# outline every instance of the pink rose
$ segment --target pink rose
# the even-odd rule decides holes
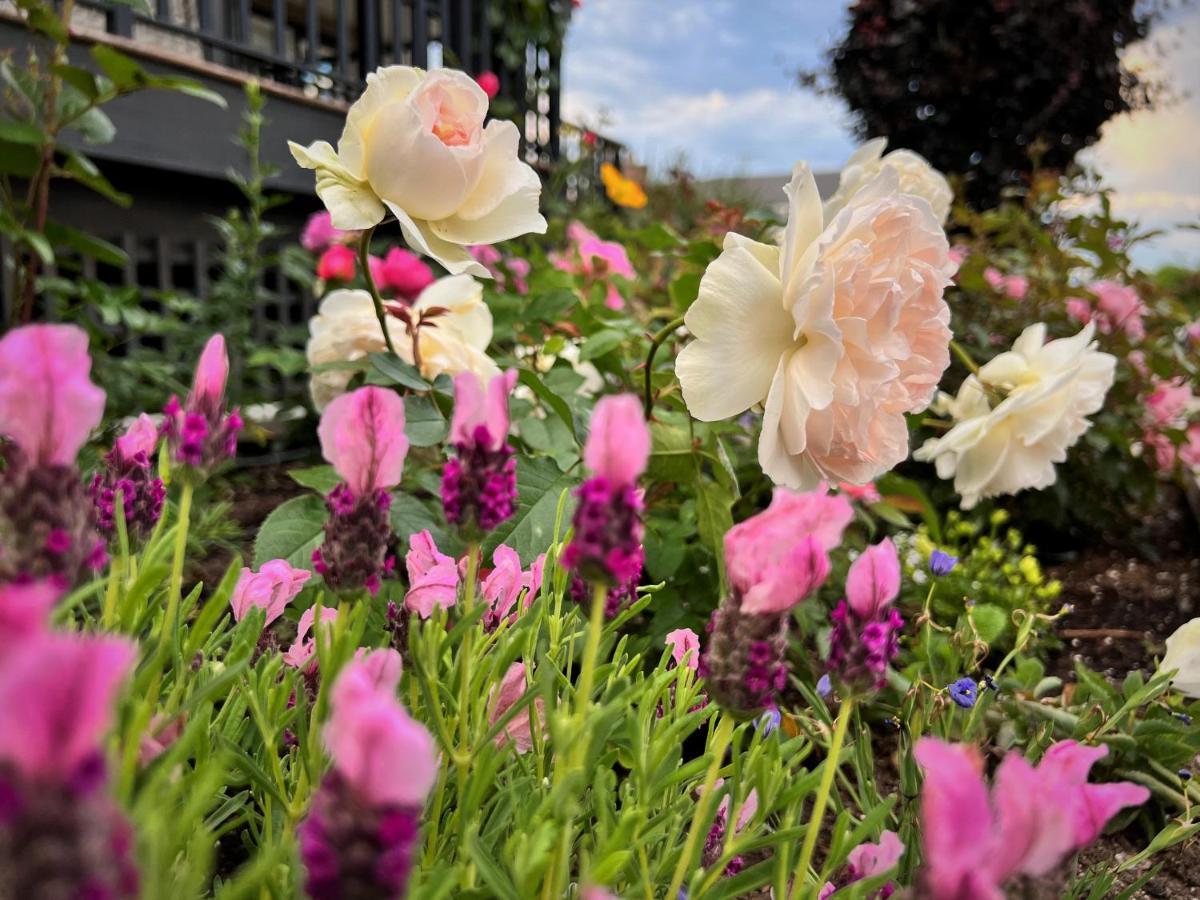
[[[1088,289],[1097,299],[1097,324],[1100,331],[1104,333],[1123,331],[1130,341],[1139,341],[1145,338],[1145,331],[1142,319],[1147,310],[1133,288],[1108,280],[1099,280],[1089,285]]]
[[[1145,404],[1152,421],[1159,427],[1167,427],[1179,424],[1186,415],[1192,405],[1193,397],[1190,386],[1180,377],[1170,381],[1156,380],[1152,392],[1146,397]]]
[[[354,251],[344,245],[336,244],[324,251],[318,260],[316,273],[318,278],[328,281],[332,280],[347,282],[353,280],[356,270],[356,257]]]
[[[484,71],[475,77],[476,82],[484,92],[490,100],[495,98],[498,94],[500,90],[500,81],[498,76],[492,71]]]
[[[1071,297],[1066,299],[1065,304],[1066,311],[1069,317],[1085,325],[1092,320],[1092,308],[1090,303],[1086,299],[1078,297]]]

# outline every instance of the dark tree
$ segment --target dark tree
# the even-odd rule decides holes
[[[1153,14],[1135,0],[858,0],[851,6],[849,32],[831,54],[835,87],[857,115],[861,136],[888,136],[890,148],[907,147],[923,155],[938,169],[966,176],[966,197],[978,206],[993,206],[1004,187],[1020,183],[1036,158],[1043,168],[1065,169],[1077,152],[1097,139],[1101,125],[1114,114],[1149,104],[1154,89],[1121,66],[1119,51],[1144,36]]]

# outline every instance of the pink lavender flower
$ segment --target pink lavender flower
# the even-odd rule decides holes
[[[104,459],[104,470],[95,473],[89,487],[89,492],[95,505],[98,527],[107,538],[116,532],[116,498],[120,492],[126,528],[130,534],[139,537],[148,535],[161,516],[166,495],[166,489],[155,468],[153,459],[158,437],[158,428],[147,414],[142,414],[116,442]]]
[[[316,668],[316,638],[315,633],[310,637],[316,623],[316,606],[306,609],[300,618],[294,643],[282,654],[283,661],[288,665],[308,673]],[[323,627],[337,619],[337,609],[329,607],[321,607],[320,623]]]
[[[483,618],[485,631],[492,632],[504,621],[513,622],[518,616],[520,609],[527,609],[540,589],[545,556],[539,556],[528,570],[523,570],[519,556],[512,548],[502,544],[496,547],[492,555],[493,569],[483,578],[480,588],[482,600],[488,607]],[[524,600],[518,608],[518,600],[524,595]]]
[[[729,817],[730,797],[727,793],[722,798],[714,821],[707,835],[702,855],[702,863],[706,868],[715,865],[723,854]],[[758,797],[756,789],[751,789],[738,811],[738,817],[734,827],[735,834],[743,830],[756,813],[758,806]],[[738,856],[730,860],[722,872],[723,876],[734,876],[745,868],[745,858]],[[718,779],[714,784],[714,790],[721,789],[724,779]]]
[[[309,571],[292,567],[286,560],[276,559],[263,564],[257,573],[247,567],[243,568],[230,600],[235,621],[241,621],[252,608],[264,609],[265,618],[264,626],[268,626],[282,615],[287,606],[300,592],[311,576]]]
[[[123,639],[39,632],[28,635],[0,659],[0,866],[6,895],[17,897],[57,896],[127,898],[138,896],[138,874],[132,858],[132,830],[105,790],[107,778],[101,739],[110,726],[113,701],[136,655],[133,644]]]
[[[567,235],[572,244],[565,255],[551,254],[551,261],[557,268],[583,277],[585,285],[589,288],[594,284],[606,284],[605,306],[618,311],[624,307],[624,300],[611,276],[633,280],[636,275],[624,247],[620,243],[601,240],[581,223],[573,222],[567,227]]]
[[[332,245],[352,242],[358,238],[359,232],[339,230],[333,226],[331,214],[327,211],[323,210],[312,214],[307,221],[301,235],[301,245],[310,252],[319,253],[324,251]]]
[[[578,501],[573,519],[574,535],[562,558],[563,564],[588,581],[606,583],[610,586],[622,585],[640,576],[643,556],[642,545],[643,528],[640,516],[642,504],[635,482],[649,461],[650,435],[644,421],[640,402],[631,394],[601,398],[592,415],[591,431],[584,449],[584,462],[594,474],[577,490]]]
[[[700,671],[711,697],[732,715],[751,720],[774,703],[787,678],[784,656],[787,623],[791,609],[816,590],[829,574],[828,551],[839,543],[844,529],[854,514],[845,496],[829,496],[823,488],[803,495],[778,488],[768,509],[730,529],[725,536],[725,560],[731,592],[709,622],[710,639],[701,660]]]
[[[428,529],[414,534],[410,537],[410,548],[405,558],[409,589],[405,596],[404,605],[409,612],[415,612],[423,619],[428,619],[436,607],[447,609],[456,604],[460,579],[459,565],[455,560],[438,549]]]
[[[355,252],[349,247],[339,244],[334,244],[326,249],[317,260],[316,276],[323,281],[351,282],[354,278],[357,270],[357,258]]]
[[[371,256],[369,261],[372,277],[381,293],[389,294],[396,298],[409,303],[413,302],[421,292],[435,280],[432,270],[420,257],[403,248],[393,246],[383,258]]]
[[[1093,762],[1107,755],[1108,747],[1088,747],[1069,740],[1051,745],[1036,769],[1016,752],[1009,752],[999,766],[990,795],[981,773],[982,762],[975,748],[927,737],[918,740],[915,759],[926,771],[921,796],[921,818],[925,866],[920,876],[922,895],[937,900],[957,900],[968,897],[979,900],[1004,900],[1003,884],[1016,875],[1043,876],[1059,865],[1066,855],[1092,842],[1120,809],[1144,803],[1150,795],[1146,788],[1126,782],[1092,785],[1086,781]]]
[[[694,671],[698,670],[700,654],[700,644],[698,635],[688,627],[669,632],[666,636],[666,644],[671,647],[672,659],[676,666],[686,666]]]
[[[297,829],[301,857],[306,870],[306,891],[313,900],[331,900],[348,897],[403,897],[411,868],[423,803],[437,776],[438,766],[435,744],[427,731],[410,717],[394,697],[399,673],[392,668],[374,667],[363,661],[353,661],[342,671],[332,689],[332,712],[323,735],[334,764],[315,793],[309,813]]]
[[[544,702],[539,697],[514,715],[495,737],[496,746],[501,747],[511,743],[519,754],[524,754],[534,747],[534,728],[531,708],[536,710],[537,728],[538,733],[545,733]],[[526,694],[527,673],[525,663],[518,661],[510,665],[499,685],[489,696],[488,726],[493,725]]]
[[[833,628],[830,638],[829,671],[846,687],[852,690],[878,690],[885,684],[887,667],[898,651],[898,636],[904,620],[892,605],[899,592],[900,570],[898,555],[889,538],[869,548],[851,565],[846,582],[846,599],[841,600],[832,614]]]
[[[445,464],[442,479],[442,501],[447,521],[475,539],[491,531],[514,514],[517,499],[515,450],[507,443],[509,424],[508,399],[518,375],[514,370],[494,376],[485,389],[474,372],[460,372],[455,378],[455,404],[449,439],[456,455]]]
[[[379,590],[383,577],[391,573],[395,562],[388,552],[392,537],[389,515],[391,499],[389,490],[399,484],[408,447],[403,399],[395,392],[370,385],[340,396],[326,407],[317,430],[323,455],[343,480],[327,495],[326,502],[330,515],[326,523],[324,543],[313,554],[314,567],[333,591],[346,594],[366,589],[372,596]]]
[[[878,843],[864,843],[854,848],[848,855],[846,865],[833,882],[827,882],[818,895],[818,900],[826,900],[842,888],[859,881],[882,875],[897,865],[904,853],[905,846],[896,833],[886,829],[881,835]],[[894,885],[889,883],[872,895],[871,900],[885,900],[896,892]]]
[[[0,583],[53,576],[65,584],[72,584],[90,568],[99,568],[105,560],[104,543],[97,537],[93,504],[75,466],[75,457],[102,416],[106,394],[91,382],[86,333],[72,325],[32,325],[14,329],[0,339],[0,432],[13,442],[4,453],[8,462],[0,477]]]
[[[207,471],[236,454],[238,436],[243,424],[237,409],[227,412],[225,394],[229,370],[229,363],[224,337],[216,333],[207,342],[198,363],[191,392],[182,406],[176,396],[172,396],[164,410],[165,419],[163,428],[173,460],[194,470]]]

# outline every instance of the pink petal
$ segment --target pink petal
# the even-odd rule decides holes
[[[405,409],[403,399],[395,392],[375,386],[367,386],[335,398],[326,408],[321,417],[318,432],[323,456],[331,464],[357,497],[367,496],[379,490],[386,490],[399,484],[408,447],[405,431]]]
[[[973,886],[988,887],[984,873],[991,850],[992,818],[987,787],[981,776],[982,761],[973,747],[950,744],[935,738],[926,737],[919,739],[914,752],[915,759],[925,772],[925,780],[921,792],[921,815],[923,847],[928,884],[935,898],[976,897],[962,890]],[[992,884],[992,894],[980,890],[978,897],[1001,896]]]
[[[596,405],[591,422],[591,430],[584,450],[584,461],[593,472],[619,485],[632,485],[645,468],[649,457],[651,442],[650,433],[646,426],[640,401],[632,394],[603,397]]]
[[[30,325],[14,329],[0,339],[0,432],[9,436],[31,460],[43,464],[70,465],[90,433],[100,422],[105,402],[105,392],[90,381],[90,361],[87,334],[74,325]]]
[[[487,387],[486,394],[477,376],[473,372],[463,371],[455,376],[455,405],[451,423],[450,438],[452,443],[472,446],[476,444],[476,432],[481,426],[486,430],[488,437],[486,445],[491,450],[499,449],[505,442],[509,428],[508,400],[517,379],[516,369],[492,377]]]
[[[885,829],[877,843],[864,843],[853,849],[847,857],[848,864],[854,867],[859,879],[871,878],[885,873],[896,865],[904,854],[905,846],[896,833]]]
[[[70,778],[82,761],[101,749],[101,739],[110,726],[115,697],[136,656],[136,646],[128,640],[79,634],[45,633],[26,641],[0,664],[0,759],[11,763],[26,777],[59,780]]]
[[[685,664],[694,671],[698,669],[700,644],[698,635],[692,630],[688,628],[674,630],[666,635],[666,644],[672,648],[672,657],[677,667]]]
[[[1009,752],[997,769],[993,791],[997,815],[997,826],[993,851],[988,862],[988,869],[999,884],[1017,872],[1038,877],[1044,875],[1056,867],[1071,848],[1072,838],[1069,797],[1048,784],[1018,752]]]
[[[282,656],[285,663],[296,668],[304,668],[311,662],[315,668],[316,663],[313,659],[316,652],[315,638],[311,639],[307,637],[314,626],[316,609],[313,605],[302,614],[298,624],[297,635],[292,645]],[[337,619],[337,608],[321,607],[321,623],[329,623]]]
[[[132,423],[123,435],[116,440],[115,445],[123,459],[131,460],[144,453],[148,461],[153,460],[154,452],[157,445],[159,434],[158,426],[154,422],[147,414],[143,413]]]
[[[403,659],[398,651],[390,647],[371,650],[364,648],[357,648],[354,659],[361,666],[364,673],[378,690],[387,693],[394,693],[401,679],[403,668]]]
[[[0,635],[4,636],[0,643],[0,663],[27,640],[31,639],[45,630],[50,612],[64,592],[62,588],[49,579],[22,583],[10,583],[0,587]]]
[[[437,605],[447,609],[454,606],[457,600],[459,573],[457,564],[450,558],[445,561],[438,562],[417,574],[415,578],[410,577],[410,586],[404,600],[406,608],[419,614],[422,619],[428,619]]]
[[[278,559],[265,563],[257,574],[248,568],[243,568],[230,600],[235,620],[241,621],[250,609],[256,607],[263,609],[265,613],[264,627],[279,619],[286,607],[300,592],[312,573],[307,570],[292,567],[286,560]]]
[[[211,336],[202,352],[195,373],[191,395],[198,403],[217,407],[222,406],[229,372],[229,362],[224,337],[219,333]]]
[[[900,580],[900,567],[897,552],[890,539],[886,539],[878,544],[867,548],[852,564],[847,575],[846,590],[848,603],[861,617],[871,618],[898,596]]]
[[[1046,786],[1045,790],[1066,791],[1062,803],[1069,809],[1071,830],[1070,850],[1082,847],[1096,839],[1113,816],[1124,807],[1144,803],[1149,795],[1145,788],[1126,782],[1092,785],[1087,783],[1088,774],[1095,762],[1107,755],[1108,749],[1105,745],[1091,746],[1083,745],[1071,740],[1056,742],[1047,750],[1038,767],[1038,772]]]

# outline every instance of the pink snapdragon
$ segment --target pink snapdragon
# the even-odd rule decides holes
[[[380,291],[411,303],[427,287],[435,280],[432,269],[417,255],[403,248],[393,246],[383,258],[371,256],[369,262],[372,277]]]
[[[449,523],[476,535],[488,533],[513,515],[517,499],[515,451],[508,443],[509,417],[508,400],[518,377],[515,370],[493,376],[485,388],[473,372],[460,372],[455,378],[455,403],[449,436],[456,455],[445,464],[442,477],[442,499],[444,512]]]
[[[0,433],[9,436],[30,464],[67,466],[73,464],[77,453],[102,417],[106,393],[91,381],[87,334],[75,325],[28,325],[13,330],[0,339]]]
[[[605,305],[611,309],[618,310],[624,308],[624,300],[611,278],[615,276],[633,280],[636,275],[625,248],[617,242],[603,241],[577,220],[568,226],[567,235],[572,245],[565,254],[552,254],[550,260],[556,268],[582,277],[587,287],[599,283],[607,285]]]
[[[309,636],[317,623],[316,614],[316,606],[306,609],[298,622],[297,633],[293,643],[282,655],[283,661],[290,666],[306,671],[315,670],[316,661],[313,657],[316,653],[316,635]],[[321,607],[320,621],[321,627],[326,627],[337,619],[337,608]]]
[[[915,759],[926,771],[920,798],[925,867],[920,880],[924,892],[934,900],[954,900],[967,896],[981,900],[1003,900],[1003,885],[1015,875],[1043,876],[1058,866],[1066,855],[1092,842],[1120,809],[1144,803],[1150,795],[1146,788],[1126,782],[1093,785],[1086,782],[1091,765],[1109,752],[1107,746],[1091,747],[1064,740],[1051,746],[1035,769],[1018,753],[1009,751],[997,770],[991,794],[981,774],[982,762],[975,748],[927,737],[917,741]]]
[[[447,609],[456,604],[460,579],[459,566],[454,559],[438,550],[428,529],[410,536],[410,548],[405,558],[409,589],[405,596],[404,604],[407,609],[420,615],[422,619],[428,619],[436,607]]]
[[[334,244],[326,249],[317,260],[316,276],[323,281],[351,282],[354,278],[357,270],[357,258],[355,252],[350,248],[341,244]]]
[[[335,398],[324,410],[317,430],[323,455],[343,480],[325,498],[330,515],[325,526],[325,540],[313,555],[314,567],[336,593],[350,594],[365,588],[372,596],[380,589],[382,578],[392,573],[394,559],[387,554],[392,535],[389,514],[391,500],[390,489],[399,484],[409,444],[405,432],[405,409],[403,399],[393,391],[369,385]]]
[[[540,697],[514,715],[495,737],[496,746],[502,747],[511,742],[519,754],[524,754],[534,747],[534,727],[531,709],[536,710],[537,730],[540,735],[545,732],[544,703]],[[526,691],[527,673],[525,664],[519,661],[511,664],[500,683],[489,696],[489,725],[493,725],[524,696]]]
[[[345,231],[335,228],[332,223],[332,216],[328,211],[322,210],[311,215],[308,219],[302,232],[300,241],[302,246],[310,252],[319,253],[325,250],[334,244],[350,243],[358,239],[359,231]]]
[[[197,365],[192,387],[184,405],[173,395],[164,409],[163,431],[176,462],[200,470],[206,470],[236,454],[237,438],[243,424],[237,409],[227,413],[225,394],[230,367],[223,334],[214,334],[207,342]]]
[[[818,900],[826,900],[842,888],[859,881],[882,875],[897,865],[904,853],[905,846],[896,833],[885,829],[877,843],[863,843],[854,848],[848,855],[846,865],[834,882],[826,882],[818,896]],[[890,883],[873,895],[875,900],[885,900],[894,893],[894,888]]]
[[[904,620],[892,605],[900,591],[900,566],[897,551],[889,538],[867,549],[851,564],[846,581],[846,596],[831,614],[833,629],[830,636],[829,670],[847,689],[878,690],[885,684],[887,667],[898,652],[898,636]]]
[[[305,890],[315,900],[332,900],[353,890],[372,896],[403,896],[410,872],[422,808],[439,770],[435,743],[426,729],[410,717],[395,697],[399,674],[398,668],[374,666],[358,660],[349,663],[335,681],[331,695],[331,715],[322,735],[334,764],[315,794],[309,813],[297,830],[301,856],[307,875]]]
[[[281,616],[289,603],[300,593],[312,573],[307,570],[292,567],[286,560],[276,559],[263,564],[257,573],[246,567],[241,570],[241,574],[231,596],[230,603],[235,621],[241,621],[252,608],[264,609],[265,616],[264,627],[269,625]]]
[[[1028,279],[1024,276],[1018,275],[1005,275],[995,268],[990,266],[985,269],[983,276],[985,280],[993,290],[1019,301],[1024,299],[1028,291],[1029,285]]]
[[[639,401],[632,394],[603,397],[594,408],[589,436],[584,449],[584,461],[594,474],[577,490],[578,502],[573,519],[574,537],[562,556],[564,566],[577,572],[585,579],[618,585],[640,576],[643,556],[642,545],[641,499],[636,488],[636,481],[648,463],[651,441]]]

